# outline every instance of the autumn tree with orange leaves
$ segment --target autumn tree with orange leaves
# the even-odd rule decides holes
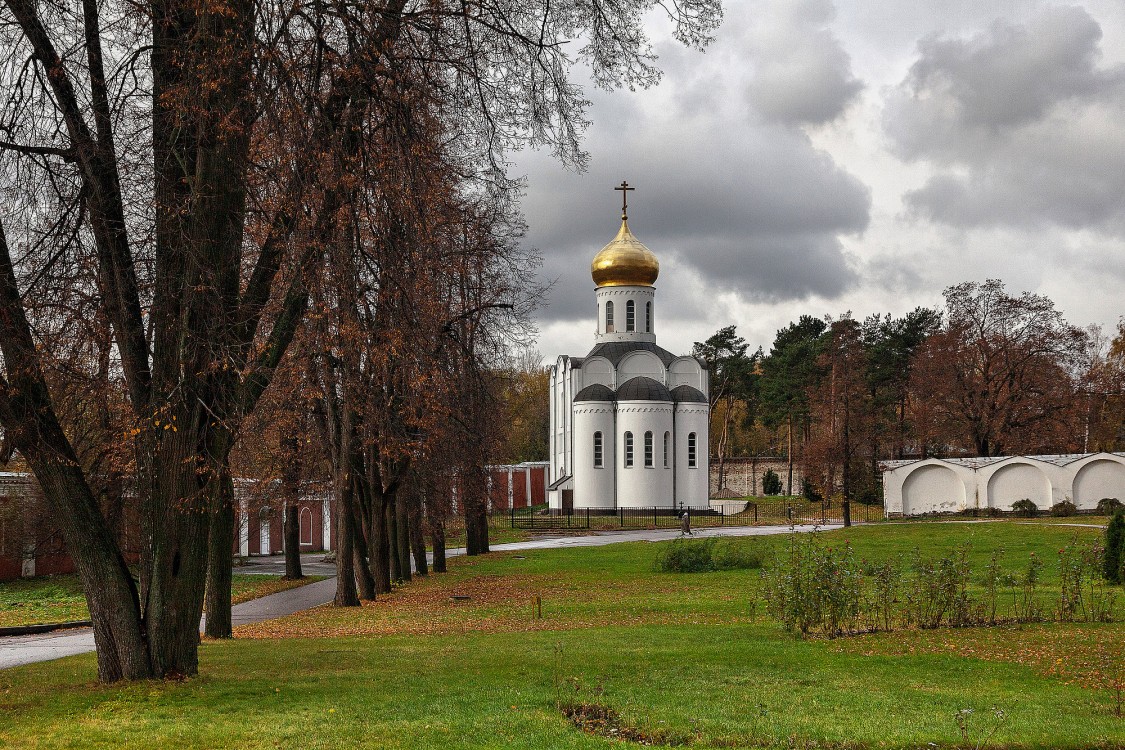
[[[403,82],[424,80],[445,128],[485,165],[502,164],[502,150],[518,142],[547,146],[576,163],[584,100],[566,76],[571,62],[562,43],[573,34],[586,40],[576,59],[590,64],[599,85],[646,85],[658,75],[640,23],[651,2],[466,5],[462,3],[271,4],[262,0],[161,0],[153,3],[95,2],[42,4],[27,0],[4,0],[0,7],[0,190],[17,197],[0,215],[0,427],[35,475],[60,526],[87,595],[102,681],[192,675],[198,669],[198,632],[209,560],[233,539],[229,454],[305,317],[314,282],[362,217],[351,202],[368,187],[359,148],[385,119],[385,102],[403,102]],[[46,359],[66,359],[66,342],[40,335],[53,313],[27,294],[44,278],[71,275],[83,271],[80,289],[111,332],[110,378],[132,426],[121,438],[130,449],[143,541],[135,580],[94,489],[104,479],[78,459],[74,433],[60,416],[60,394],[47,376]],[[692,0],[669,7],[680,41],[700,46],[719,20],[714,0]]]

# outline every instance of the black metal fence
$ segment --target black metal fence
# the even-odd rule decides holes
[[[782,503],[766,503],[748,502],[745,510],[730,516],[730,522],[742,525],[839,524],[844,522],[844,509],[842,503],[825,501],[793,501]],[[851,502],[850,507],[851,523],[859,523],[882,520],[885,516],[883,506]]]
[[[665,507],[608,509],[604,508],[544,509],[513,509],[510,513],[512,528],[531,530],[608,529],[681,528],[683,512],[689,513],[691,527],[716,527],[725,525],[725,515],[722,508],[700,508],[684,507],[676,509]]]
[[[672,529],[681,527],[683,513],[688,512],[691,528],[756,525],[829,524],[843,523],[843,508],[840,503],[795,501],[783,503],[762,503],[748,502],[744,510],[733,513],[724,510],[724,506],[701,508],[684,507],[677,509],[662,507],[605,509],[600,508],[547,509],[543,508],[523,508],[509,510],[511,527],[524,530],[549,531],[664,528]],[[851,503],[851,522],[858,523],[884,519],[883,506]]]

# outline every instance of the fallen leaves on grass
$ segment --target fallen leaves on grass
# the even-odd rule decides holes
[[[921,630],[863,636],[834,642],[830,648],[839,653],[854,653],[869,656],[878,655],[901,656],[920,654],[948,654],[966,658],[1014,663],[1031,667],[1040,674],[1057,678],[1066,683],[1094,690],[1113,690],[1119,686],[1125,687],[1125,623],[1108,624],[1050,624],[1034,626]]]
[[[235,632],[239,638],[325,637],[404,634],[417,635],[437,635],[467,632],[522,632],[590,628],[608,625],[681,624],[738,621],[727,613],[701,613],[688,608],[662,607],[659,598],[686,599],[692,593],[684,583],[673,581],[655,587],[650,580],[645,582],[646,599],[638,601],[635,581],[610,581],[592,587],[565,574],[476,574],[468,564],[456,573],[419,579],[358,608],[319,607],[281,619],[239,627]],[[536,596],[543,600],[543,618],[537,617]],[[469,598],[454,601],[453,596]]]

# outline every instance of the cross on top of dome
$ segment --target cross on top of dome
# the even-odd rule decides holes
[[[630,187],[627,181],[623,181],[620,186],[613,188],[616,190],[622,191],[622,221],[627,220],[627,192],[636,190],[634,187]]]

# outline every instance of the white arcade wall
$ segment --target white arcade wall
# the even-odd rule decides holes
[[[890,461],[882,463],[885,513],[894,517],[990,508],[1007,511],[1020,499],[1030,499],[1043,511],[1062,501],[1072,501],[1079,510],[1093,510],[1102,498],[1115,498],[1125,503],[1125,452],[957,459],[927,459],[915,461]]]

